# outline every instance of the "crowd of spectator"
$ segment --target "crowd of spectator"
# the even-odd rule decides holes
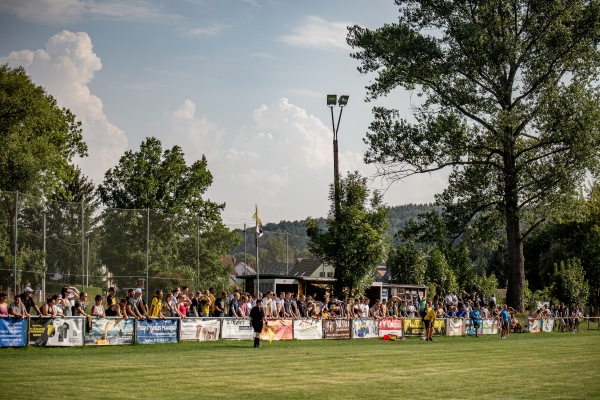
[[[373,303],[366,297],[339,299],[333,296],[299,295],[289,292],[275,293],[269,290],[264,296],[261,292],[256,296],[236,290],[232,293],[224,291],[217,295],[214,287],[203,291],[191,292],[188,287],[177,287],[166,294],[161,290],[155,291],[148,305],[144,300],[142,288],[128,289],[126,296],[118,299],[115,287],[109,288],[106,299],[97,294],[88,314],[87,293],[78,291],[74,286],[63,286],[61,293],[50,296],[39,309],[32,297],[33,290],[28,287],[8,305],[5,293],[0,293],[0,316],[29,317],[32,309],[41,317],[66,317],[70,316],[99,317],[113,316],[136,319],[175,317],[183,318],[194,317],[221,317],[248,318],[252,308],[260,302],[267,319],[288,318],[294,319],[307,318],[319,319],[324,318],[362,319],[369,318],[422,318],[427,311],[425,298],[418,295],[402,294],[385,299],[376,299]],[[498,304],[494,295],[488,297],[477,293],[463,293],[440,294],[434,297],[430,304],[436,318],[450,318],[471,319],[477,324],[480,319],[494,318],[502,323],[504,307],[510,317],[510,328],[514,331],[522,329],[513,309]],[[575,332],[583,315],[582,310],[576,306],[570,308],[560,303],[556,308],[552,305],[545,305],[527,316],[527,320],[556,319],[558,330]]]

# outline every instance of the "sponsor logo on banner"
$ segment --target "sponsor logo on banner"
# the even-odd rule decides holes
[[[312,339],[321,339],[323,330],[322,324],[321,320],[311,319],[305,319],[301,320],[294,320],[293,325],[293,335],[295,339],[303,340]]]
[[[224,318],[222,322],[221,335],[221,339],[240,340],[251,340],[254,338],[253,329],[251,325],[251,320],[249,319]]]
[[[353,334],[352,338],[372,338],[377,337],[378,333],[378,324],[376,319],[358,319],[356,320],[352,320]]]
[[[219,319],[186,318],[180,320],[180,340],[207,341],[218,340],[220,336],[221,324]]]
[[[122,318],[97,318],[95,317],[91,319],[91,330],[85,334],[85,345],[98,345],[102,346],[111,345],[126,345],[133,344],[134,338],[134,320],[130,319],[126,320]]]
[[[340,319],[326,319],[322,320],[323,330],[323,338],[328,339],[350,339],[351,329],[351,325],[350,320]]]
[[[30,319],[29,340],[29,344],[33,346],[45,346],[49,347],[54,346],[58,347],[75,346],[80,346],[84,344],[84,338],[83,334],[84,322],[84,318],[70,318],[34,318]]]
[[[22,347],[26,345],[26,334],[27,320],[19,318],[0,318],[0,347]]]
[[[263,340],[293,340],[293,320],[289,319],[278,319],[276,320],[268,320],[268,323],[263,325],[263,328],[260,337]]]
[[[487,334],[498,334],[500,331],[499,321],[495,319],[483,319],[482,322],[482,332],[484,335]]]
[[[399,337],[403,336],[402,335],[402,319],[396,318],[384,318],[378,320],[378,336],[382,337],[386,335],[391,335]]]
[[[449,336],[459,336],[464,335],[463,326],[463,320],[458,318],[451,318],[446,320],[447,332],[446,334]]]
[[[541,330],[542,324],[542,320],[536,320],[538,319],[533,320],[529,319],[531,320],[528,320],[528,329],[530,333],[539,333]]]
[[[136,342],[143,344],[172,343],[177,342],[178,326],[178,319],[153,319],[151,320],[140,320],[136,321]]]

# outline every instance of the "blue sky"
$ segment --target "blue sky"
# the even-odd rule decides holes
[[[125,150],[136,149],[147,136],[159,137],[164,147],[181,146],[189,163],[205,154],[215,180],[207,195],[211,200],[228,204],[222,218],[232,228],[252,223],[254,207],[257,203],[264,223],[326,216],[329,206],[327,195],[333,176],[331,114],[324,101],[328,93],[351,95],[339,128],[340,172],[357,170],[371,178],[376,170],[362,162],[365,146],[362,140],[372,119],[371,109],[376,105],[398,108],[407,119],[415,100],[410,93],[400,91],[375,102],[365,102],[366,86],[373,77],[361,75],[346,43],[347,26],[356,24],[374,29],[397,20],[398,12],[393,0],[182,0],[178,1],[130,0],[4,0],[0,1],[0,63],[24,66],[35,82],[43,86],[64,106],[71,109],[82,122],[90,156],[78,162],[85,174],[100,184],[105,171],[114,166]],[[414,177],[392,185],[383,198],[388,205],[429,202],[445,185],[444,175]],[[373,189],[388,187],[377,178],[370,183]]]

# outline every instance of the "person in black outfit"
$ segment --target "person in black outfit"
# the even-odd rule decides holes
[[[263,329],[263,325],[266,321],[264,311],[262,306],[262,302],[257,302],[257,305],[252,308],[250,312],[251,324],[253,328],[254,332],[254,348],[260,348],[260,335]]]

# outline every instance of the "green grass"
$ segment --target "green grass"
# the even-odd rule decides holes
[[[600,398],[600,331],[586,331],[575,334],[567,333],[513,334],[506,340],[500,340],[499,336],[434,338],[434,342],[425,342],[415,338],[392,342],[379,339],[334,341],[330,340],[274,342],[262,342],[263,348],[254,350],[250,341],[184,342],[176,344],[103,347],[0,349],[0,362],[3,372],[0,382],[0,398],[12,399],[65,398],[98,399],[164,398],[287,399],[390,399],[395,398],[430,399],[435,398],[456,399]]]

